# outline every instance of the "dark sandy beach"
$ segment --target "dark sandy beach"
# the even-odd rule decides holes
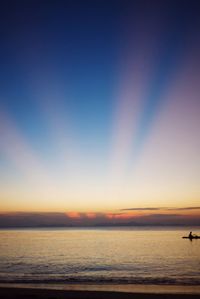
[[[200,298],[200,294],[166,294],[138,293],[111,292],[103,291],[77,291],[55,290],[41,289],[19,288],[0,288],[0,298],[7,299],[32,298],[37,299],[41,298],[42,299],[65,299],[63,298],[70,299],[128,299],[132,298],[143,299],[182,299],[180,298],[186,299],[193,298],[195,299]]]

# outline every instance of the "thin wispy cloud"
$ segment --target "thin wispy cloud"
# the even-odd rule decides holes
[[[200,210],[200,207],[184,207],[180,208],[168,208],[168,210],[174,210],[178,211],[185,210]]]
[[[128,209],[124,208],[126,209],[121,209],[121,211],[149,211],[160,210],[164,208],[156,208],[158,207],[154,208],[150,208],[146,207],[148,208],[126,208]]]
[[[170,207],[146,207],[144,208],[129,208],[119,209],[122,211],[149,211],[164,210],[180,211],[189,210],[200,210],[200,207],[180,207],[182,208],[176,207],[174,208]]]

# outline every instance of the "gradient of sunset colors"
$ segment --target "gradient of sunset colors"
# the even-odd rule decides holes
[[[19,1],[1,1],[0,17],[1,35],[0,61],[1,65],[0,116],[0,213],[31,212],[65,213],[68,219],[123,220],[158,214],[177,215],[197,219],[200,215],[200,132],[200,6],[198,1],[126,1],[122,0],[98,1]]]

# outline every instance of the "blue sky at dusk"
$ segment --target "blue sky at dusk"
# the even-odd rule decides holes
[[[199,136],[200,48],[200,6],[198,1],[135,1],[110,0],[60,1],[1,1],[0,8],[0,66],[0,132],[1,136],[0,149],[0,199],[2,203],[1,211],[59,211],[63,212],[78,211],[113,211],[129,208],[199,206],[199,152],[200,140]]]

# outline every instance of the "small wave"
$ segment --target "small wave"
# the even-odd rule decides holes
[[[67,283],[82,284],[80,283],[97,284],[129,284],[158,285],[200,285],[200,279],[194,279],[194,277],[186,278],[181,278],[159,277],[116,277],[112,278],[108,277],[82,277],[50,276],[46,277],[38,276],[30,275],[30,276],[21,274],[23,275],[14,276],[10,275],[8,276],[4,276],[0,273],[0,283],[44,283],[48,284],[59,283]]]

